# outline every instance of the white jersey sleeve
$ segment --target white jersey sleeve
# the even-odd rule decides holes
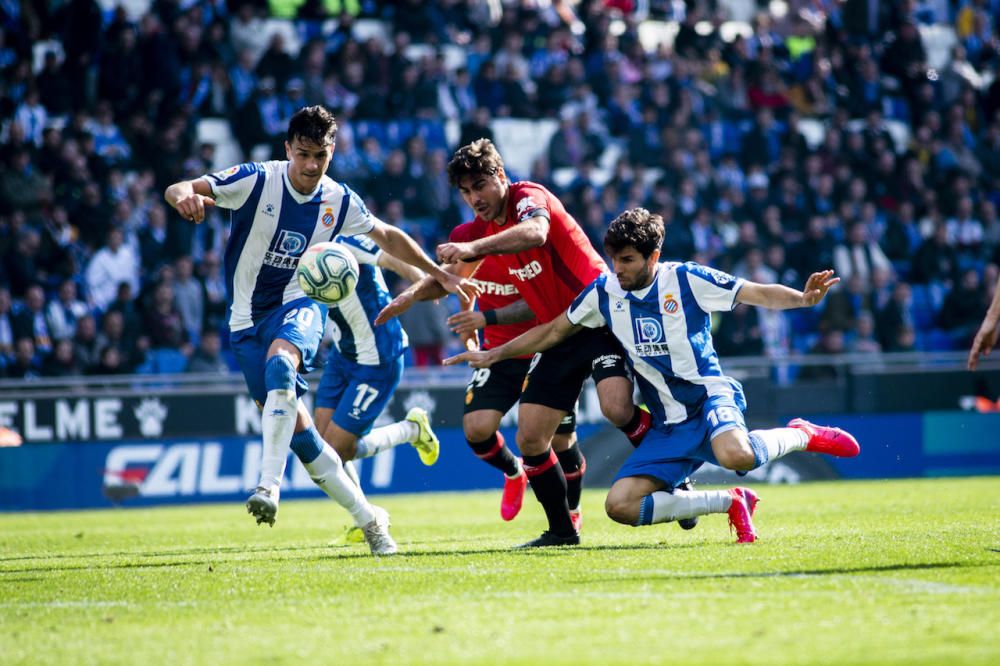
[[[360,197],[360,196],[344,184],[344,188],[349,198],[347,210],[343,225],[340,229],[339,234],[346,236],[352,236],[360,234],[366,234],[374,228],[375,224],[375,219],[371,214]]]
[[[346,247],[355,257],[359,264],[378,265],[378,259],[381,255],[383,251],[372,239],[365,235],[358,235],[352,236],[338,236],[336,241]]]
[[[606,324],[606,320],[600,309],[601,289],[606,279],[606,275],[601,275],[580,293],[569,307],[566,314],[572,324],[589,328],[597,328]]]
[[[233,210],[241,208],[250,196],[259,178],[264,177],[265,169],[263,165],[258,163],[244,163],[221,171],[203,176],[210,186],[218,207]]]
[[[687,276],[691,292],[699,306],[704,312],[723,311],[730,311],[736,306],[736,296],[744,283],[743,279],[715,269],[691,262],[686,262],[683,266],[683,271]]]

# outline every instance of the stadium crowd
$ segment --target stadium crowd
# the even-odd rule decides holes
[[[447,181],[444,167],[452,150],[480,136],[492,137],[491,122],[499,118],[556,119],[559,126],[529,172],[512,175],[541,182],[560,195],[600,251],[606,224],[625,208],[641,205],[663,215],[668,224],[664,257],[706,263],[748,278],[800,286],[809,270],[831,265],[844,280],[821,311],[770,312],[742,306],[719,321],[716,342],[720,354],[781,356],[795,350],[824,353],[959,349],[967,346],[992,296],[1000,262],[1000,82],[1000,1],[984,0],[926,3],[863,0],[794,2],[781,20],[760,12],[747,35],[725,33],[726,2],[463,0],[376,2],[369,0],[155,0],[135,22],[121,9],[103,11],[95,0],[0,4],[0,376],[13,378],[190,370],[226,372],[225,289],[220,256],[227,230],[225,216],[216,212],[195,228],[163,204],[165,185],[211,171],[217,146],[198,142],[197,122],[210,117],[227,121],[245,156],[284,158],[284,129],[292,112],[305,104],[326,104],[342,124],[330,174],[360,192],[375,215],[410,232],[431,250],[469,213]],[[929,22],[950,25],[957,38],[943,67],[931,67],[919,27]],[[648,51],[639,36],[637,5],[653,19],[677,21],[676,36]],[[422,347],[451,344],[446,326],[426,326]],[[461,123],[457,146],[445,140],[447,121]],[[823,130],[810,140],[801,130],[807,120]],[[275,30],[269,16],[285,19],[293,31]],[[431,308],[420,320],[446,315]]]

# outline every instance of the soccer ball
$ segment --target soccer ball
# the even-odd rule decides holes
[[[355,289],[359,276],[359,265],[353,254],[341,244],[333,241],[314,244],[305,251],[298,264],[297,277],[299,284],[305,295],[320,303],[333,305],[348,297]]]

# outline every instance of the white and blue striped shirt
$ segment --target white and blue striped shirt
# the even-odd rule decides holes
[[[352,294],[336,305],[330,306],[328,315],[333,325],[333,342],[338,352],[347,360],[363,365],[379,365],[392,361],[402,353],[408,345],[408,339],[398,319],[394,318],[380,326],[375,326],[374,321],[379,312],[392,300],[382,272],[377,263],[382,251],[368,236],[358,235],[349,237],[338,237],[337,242],[343,244],[358,260],[360,273],[357,285]]]
[[[224,259],[227,290],[231,304],[230,331],[251,328],[275,308],[304,296],[296,277],[296,266],[306,248],[318,242],[329,241],[338,235],[348,236],[368,232],[374,227],[374,220],[358,195],[346,186],[324,176],[314,192],[303,195],[293,188],[287,174],[288,161],[271,161],[262,163],[245,163],[204,177],[211,187],[217,206],[232,210],[232,223]]]
[[[679,423],[694,415],[707,395],[743,394],[739,382],[723,374],[711,338],[711,311],[730,311],[736,306],[736,296],[745,281],[731,275],[694,263],[665,262],[658,265],[652,285],[640,290],[630,291],[623,290],[616,276],[608,273],[602,274],[577,297],[566,314],[573,324],[594,328],[607,325],[623,347],[637,384],[656,422],[665,425]]]

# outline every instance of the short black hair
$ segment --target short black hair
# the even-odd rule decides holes
[[[297,138],[301,140],[307,140],[320,146],[324,146],[335,143],[338,128],[334,115],[324,107],[317,105],[302,108],[295,112],[289,122],[287,133],[287,140],[290,145]]]
[[[650,213],[647,209],[639,207],[625,210],[611,222],[605,235],[604,242],[605,248],[611,252],[619,252],[629,246],[634,247],[647,260],[655,250],[660,250],[664,239],[665,228],[663,219],[660,215]]]
[[[462,178],[469,176],[489,176],[496,175],[504,166],[502,158],[491,140],[484,137],[456,150],[447,166],[447,172],[450,184],[454,186],[458,186]]]

